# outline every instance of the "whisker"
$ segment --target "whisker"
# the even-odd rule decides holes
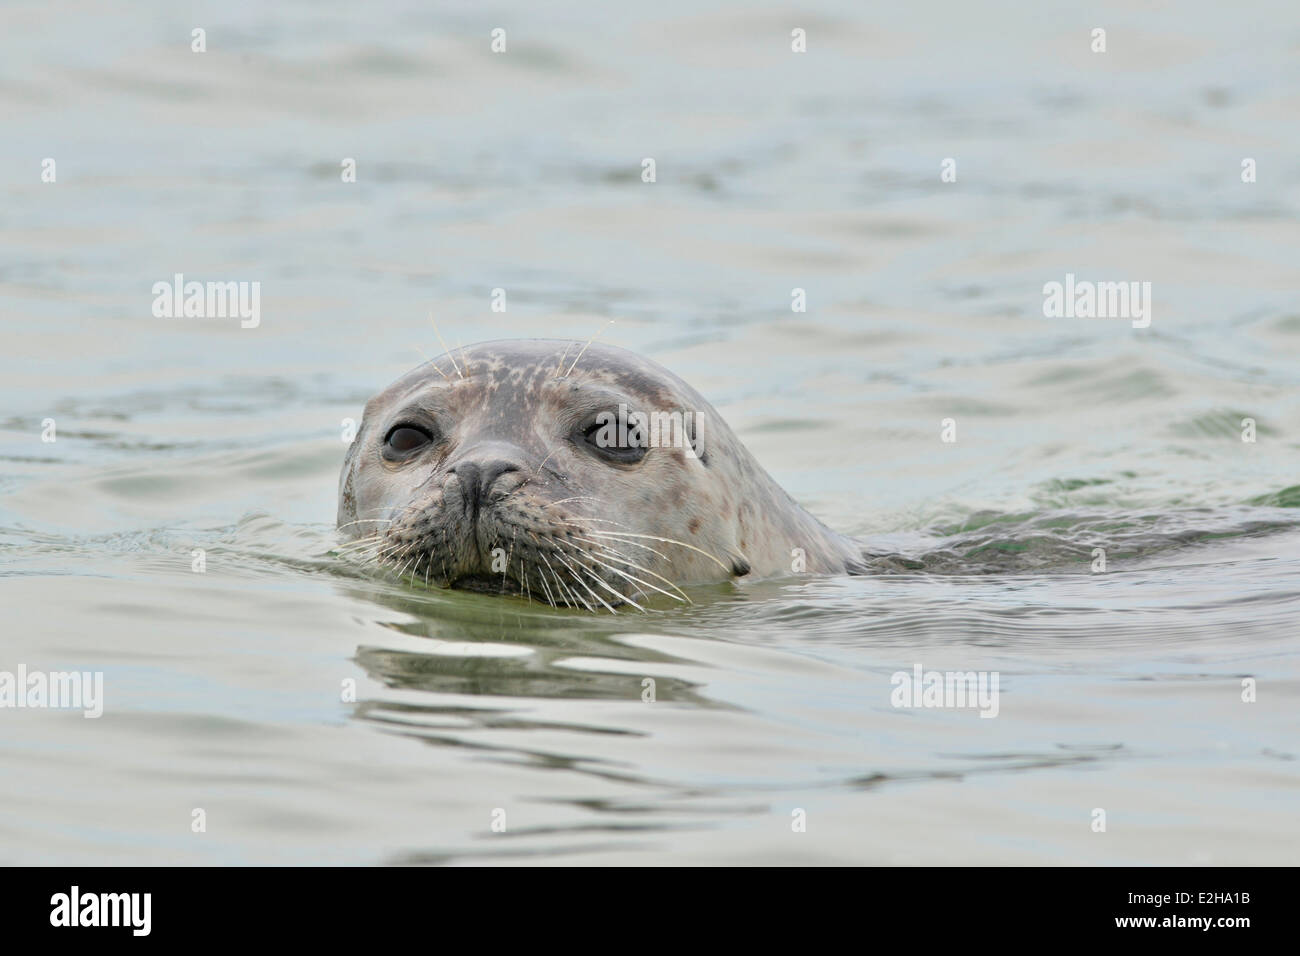
[[[386,559],[401,556],[397,553],[403,551],[407,546],[406,542],[398,541],[385,544],[376,551],[375,556],[379,559]]]
[[[539,575],[539,580],[547,596],[548,602],[553,606],[558,607],[558,603],[555,599],[546,580],[539,567],[538,571]]]
[[[575,599],[575,603],[570,606],[577,607],[576,601],[579,601],[594,613],[594,608],[584,599],[580,595],[576,595],[559,577],[554,570],[544,552],[542,558],[549,568],[556,583],[559,588]]]
[[[622,528],[627,528],[631,526],[611,519],[589,516],[573,515],[569,515],[567,520],[590,521],[596,521],[615,525]],[[583,529],[586,530],[595,530],[593,529]],[[598,501],[603,499],[594,499]]]
[[[560,374],[565,359],[573,343],[569,341],[566,345],[564,350],[557,365],[554,378],[561,378]]]
[[[591,577],[594,581],[619,598],[621,602],[629,604],[643,613],[646,613],[645,608],[636,602],[630,595],[624,594],[611,586],[590,569],[584,566],[580,565],[581,569]],[[611,613],[616,613],[611,606]]]
[[[341,545],[335,549],[335,553],[347,557],[351,557],[381,546],[385,539],[382,535],[373,535],[356,539]]]
[[[436,322],[433,318],[432,312],[430,315],[430,319],[440,343],[451,362],[459,377],[463,379],[464,375],[459,366],[456,362],[455,357],[447,346],[441,335]]]
[[[579,567],[600,585],[625,602],[645,613],[645,609],[630,597],[614,588],[602,579],[589,568],[579,562]],[[581,551],[583,556],[630,580],[637,580],[625,574],[618,569],[600,561],[588,552]],[[668,596],[673,597],[670,593]],[[666,594],[669,592],[661,592]]]
[[[605,567],[614,573],[643,586],[648,587],[684,604],[692,603],[687,595],[668,579],[652,571],[641,567],[621,556],[606,552],[609,556],[647,574],[658,578],[676,590],[679,594],[673,594],[651,583],[640,579],[606,563],[589,551],[582,552],[591,560]]]
[[[663,553],[649,546],[633,541],[627,541],[622,543],[649,551],[661,558],[666,562],[670,562],[670,559]],[[583,540],[593,544],[605,545],[609,542],[601,542],[575,535],[578,540]],[[592,529],[585,529],[581,529],[589,533],[593,533]]]
[[[571,565],[562,555],[556,552],[555,557],[574,574],[574,581],[586,589],[588,593],[609,610],[613,614],[617,613],[612,606],[592,590],[589,585],[578,576],[578,570]]]
[[[386,522],[390,523],[394,520],[390,518],[375,518],[371,519],[356,519],[339,526],[336,530],[342,531],[351,526],[362,523],[371,523]]]
[[[446,381],[451,382],[451,380],[431,358],[418,345],[414,344],[411,346],[416,349],[426,360],[427,363],[432,365],[443,377]]]
[[[502,588],[504,589],[507,577],[510,560],[512,556],[515,543],[518,533],[518,529],[516,529],[514,535],[512,535],[510,547],[507,553],[506,561],[502,573]]]
[[[632,537],[644,538],[670,544],[681,546],[697,552],[713,561],[730,574],[732,570],[714,555],[693,545],[676,540],[652,535],[634,534],[626,532],[616,532],[592,530],[589,533],[599,536]]]
[[[552,568],[551,571],[553,580],[555,581],[558,590],[562,592],[562,596],[567,606],[577,609],[580,602],[591,610],[586,601],[581,599]]]
[[[341,550],[354,545],[359,542],[373,541],[382,538],[386,533],[385,528],[373,531],[367,532],[354,538],[342,542],[337,546]]]
[[[541,470],[549,459],[559,450],[558,446],[551,450],[538,466],[534,473],[527,478],[510,493],[512,494],[516,493],[539,475]]]
[[[570,366],[564,377],[568,377],[572,372],[574,368],[585,352],[594,341],[600,335],[611,325],[615,324],[615,320],[610,319],[606,324],[591,337]]]

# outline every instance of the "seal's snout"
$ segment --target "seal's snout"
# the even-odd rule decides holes
[[[480,507],[488,498],[494,485],[502,475],[519,471],[518,465],[511,461],[497,458],[484,461],[478,460],[462,461],[449,470],[456,475],[460,488],[465,513],[473,519],[477,518]]]

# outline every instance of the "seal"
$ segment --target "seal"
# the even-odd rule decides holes
[[[563,340],[499,340],[463,347],[418,366],[368,402],[340,474],[337,522],[348,551],[387,566],[409,581],[510,595],[595,611],[667,597],[687,602],[686,585],[805,572],[840,573],[862,570],[862,548],[809,515],[766,473],[709,403],[685,382],[657,364],[625,349]]]

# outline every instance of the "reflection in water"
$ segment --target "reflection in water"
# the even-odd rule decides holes
[[[1001,747],[970,737],[971,714],[898,712],[887,708],[887,669],[906,666],[919,655],[927,663],[993,661],[1004,674],[1012,713],[1050,712],[1054,690],[1034,689],[1032,676],[1004,671],[1028,647],[1052,644],[1066,674],[1083,658],[1162,646],[1183,649],[1220,639],[1224,630],[1266,636],[1294,614],[1295,590],[1265,594],[1242,610],[1239,586],[1260,580],[1261,568],[1246,561],[1220,566],[1211,547],[1263,539],[1262,555],[1290,554],[1288,574],[1300,569],[1300,543],[1286,514],[1266,519],[1233,511],[1218,514],[1110,516],[1087,523],[1088,533],[1142,574],[1163,562],[1179,561],[1179,587],[1160,583],[1108,597],[1092,575],[999,575],[991,567],[959,577],[918,572],[878,577],[772,581],[692,595],[695,606],[628,616],[627,620],[529,606],[519,599],[407,588],[378,576],[370,588],[348,590],[402,616],[384,625],[428,645],[418,651],[362,646],[355,659],[377,683],[402,695],[382,694],[359,703],[353,716],[391,732],[528,774],[540,770],[601,780],[629,791],[622,799],[569,798],[580,824],[519,829],[499,846],[397,853],[389,862],[428,863],[572,854],[651,854],[679,843],[681,833],[711,831],[766,818],[788,794],[893,793],[930,782],[956,785],[1000,777],[1139,766],[1153,755],[1120,724],[1104,719],[1079,738],[1077,728],[1058,739],[995,735]],[[638,754],[662,741],[663,730],[638,718],[636,708],[669,706],[734,714],[755,724],[718,740],[731,755],[750,747],[781,752],[772,742],[811,723],[822,731],[818,760],[799,773],[736,772],[734,760],[687,768],[673,761],[657,768]],[[975,515],[957,534],[1001,523],[999,534],[1039,539],[1043,527],[1079,529],[1078,516],[1038,515],[1003,521]],[[1161,680],[1221,688],[1225,705],[1243,674],[1230,667],[1226,671],[1163,675]],[[546,699],[580,703],[580,718],[560,721],[531,705]],[[644,675],[655,675],[657,703],[638,705]],[[630,832],[662,837],[659,843],[602,842]],[[861,734],[879,735],[887,745],[864,745]],[[599,702],[627,705],[601,712]],[[480,841],[495,836],[485,822]],[[1283,760],[1263,747],[1256,754]]]

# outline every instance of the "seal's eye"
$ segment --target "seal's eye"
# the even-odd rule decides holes
[[[580,442],[604,459],[614,462],[632,464],[638,463],[645,457],[647,450],[642,436],[636,428],[628,428],[625,423],[620,429],[617,417],[610,413],[597,417],[596,421],[583,430],[580,437]]]
[[[423,428],[411,425],[400,424],[393,427],[385,438],[384,449],[385,456],[398,457],[404,457],[431,443],[433,439],[431,434]]]

